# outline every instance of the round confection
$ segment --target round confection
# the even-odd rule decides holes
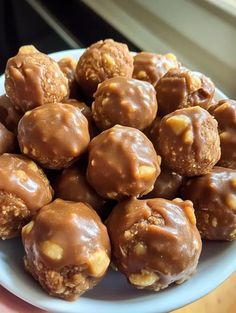
[[[159,81],[156,86],[156,90],[157,100],[159,108],[158,115],[162,117],[178,109],[195,106],[200,106],[207,110],[210,107],[212,98],[213,98],[215,90],[215,86],[209,78],[202,74],[197,72],[193,72],[183,68],[177,69],[170,69]]]
[[[183,181],[183,177],[177,173],[173,172],[168,169],[164,167],[161,167],[161,172],[159,176],[157,178],[152,191],[146,195],[145,194],[145,198],[162,198],[171,200],[179,196],[180,189]]]
[[[180,65],[175,55],[171,53],[170,53],[163,55],[153,53],[143,52],[139,52],[141,53],[137,53],[134,57],[134,63],[133,78],[138,79],[143,81],[147,81],[153,85],[155,87],[157,83],[167,72],[169,70],[173,68],[179,68]]]
[[[210,108],[209,112],[214,116],[218,123],[218,128],[220,137],[221,151],[221,156],[220,160],[218,164],[224,167],[233,168],[231,169],[236,169],[236,155],[235,150],[236,152],[236,101],[234,100],[227,99],[225,100],[221,100],[215,105]]]
[[[226,240],[231,241],[236,239],[236,170],[219,167],[214,167],[212,171],[203,176],[191,178],[183,185],[182,192],[183,197],[192,201],[194,206],[197,222],[197,226],[203,239],[214,240]]]
[[[100,197],[95,191],[88,183],[86,179],[86,166],[83,164],[79,165],[79,163],[68,168],[63,170],[63,171],[55,181],[53,186],[55,193],[55,197],[71,201],[88,203],[97,213],[101,214],[105,204],[105,200]]]
[[[40,284],[50,295],[68,300],[76,300],[81,294],[95,286],[102,278],[106,272],[110,262],[110,244],[107,230],[94,210],[89,206],[81,202],[72,202],[59,199],[43,207],[35,218],[22,229],[22,237],[25,250],[25,255],[24,259],[25,267]]]
[[[1,155],[7,152],[15,152],[17,148],[17,144],[15,135],[11,132],[0,122],[0,155]]]
[[[155,181],[160,172],[160,158],[156,153],[152,144],[142,132],[136,129],[124,126],[116,125],[100,134],[92,140],[89,146],[89,159],[87,171],[87,178],[92,187],[104,198],[119,199],[129,196],[141,196],[152,190]]]
[[[10,100],[6,95],[2,95],[1,97],[0,95],[0,122],[9,130],[14,133],[18,133],[17,132],[18,123],[21,118],[23,114]]]
[[[200,235],[196,227],[196,222],[193,207],[191,202],[178,199],[171,201],[159,198],[154,199],[140,200],[131,197],[130,199],[120,202],[113,210],[108,219],[107,226],[112,248],[112,261],[115,267],[122,272],[133,286],[139,289],[147,289],[158,291],[167,287],[173,283],[179,284],[190,278],[194,273],[196,269],[202,245]]]
[[[76,95],[77,93],[77,83],[75,78],[75,74],[77,63],[72,57],[64,57],[58,61],[58,64],[61,70],[64,74],[68,80],[69,90],[70,97],[72,97]]]
[[[88,123],[86,119],[79,109],[69,104],[59,103],[54,104],[50,104],[39,107],[27,112],[20,121],[18,127],[18,139],[21,151],[39,163],[44,167],[51,169],[61,169],[68,166],[86,150],[90,139],[88,129]]]
[[[33,46],[22,46],[19,50],[18,54],[8,60],[5,72],[5,85],[6,93],[10,100],[24,112],[32,109],[38,106],[49,103],[59,102],[68,96],[69,91],[67,78],[64,75],[56,62],[46,55],[40,52]]]
[[[197,105],[196,107],[177,110],[167,115],[162,119],[159,132],[158,149],[160,152],[164,165],[173,171],[185,176],[196,176],[205,174],[210,171],[220,158],[220,141],[217,126],[217,122],[207,111]]]
[[[94,97],[95,99],[92,105],[92,114],[97,127],[103,130],[107,129],[117,124],[136,128],[142,130],[150,125],[153,121],[157,112],[157,108],[156,93],[154,88],[150,83],[137,80],[131,78],[119,77],[115,77],[105,81],[99,85]]]
[[[52,190],[48,180],[42,170],[31,160],[21,155],[7,154],[0,155],[0,237],[3,239],[14,237],[19,235],[21,229],[41,207],[48,203],[52,200]]]
[[[80,58],[77,65],[76,72],[76,78],[78,83],[86,94],[90,96],[96,91],[98,84],[109,78],[116,77],[114,76],[132,77],[133,67],[133,58],[128,49],[127,45],[115,41],[111,39],[103,40],[99,41],[93,44],[88,48],[86,50]]]

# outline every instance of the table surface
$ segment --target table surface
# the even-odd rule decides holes
[[[189,305],[178,310],[171,312],[174,313],[228,313],[232,313],[236,312],[236,300],[235,296],[236,276],[235,272],[231,277],[227,279],[224,283],[208,295],[201,299]],[[9,313],[24,313],[28,312],[33,313],[47,313],[28,304],[16,297],[11,294],[6,290],[0,286],[0,312]]]

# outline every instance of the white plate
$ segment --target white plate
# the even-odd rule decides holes
[[[99,285],[92,290],[86,293],[78,300],[74,302],[68,302],[48,296],[31,277],[24,271],[22,259],[23,251],[21,243],[19,239],[4,241],[0,241],[0,284],[17,296],[30,303],[40,308],[57,313],[121,313],[156,313],[167,312],[183,306],[205,295],[215,288],[220,284],[236,270],[236,241],[231,243],[223,242],[205,242],[197,272],[190,280],[181,285],[173,286],[167,289],[157,293],[137,290],[130,286],[122,275],[111,270],[109,272]],[[56,60],[69,55],[78,59],[83,50],[67,50],[50,55]],[[4,79],[2,75],[0,78],[0,94],[4,93]],[[217,94],[218,98],[227,98],[223,93],[217,90]]]

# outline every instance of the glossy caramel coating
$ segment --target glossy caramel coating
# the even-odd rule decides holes
[[[10,131],[16,134],[17,132],[18,123],[21,118],[23,114],[20,110],[16,108],[16,107],[10,100],[6,95],[2,95],[1,97],[0,95],[0,122]]]
[[[209,109],[215,90],[215,86],[209,78],[202,74],[197,72],[193,72],[188,70],[184,68],[178,69],[170,69],[159,81],[156,86],[157,101],[159,108],[158,115],[162,117],[178,109],[196,106],[199,106],[205,109]]]
[[[18,235],[23,225],[25,225],[34,214],[43,206],[52,200],[52,190],[48,180],[42,170],[31,160],[21,155],[7,154],[0,155],[0,237],[4,239],[13,237]]]
[[[21,151],[36,161],[44,167],[51,169],[61,169],[68,166],[79,156],[86,151],[90,139],[88,129],[88,123],[86,119],[79,109],[69,104],[61,103],[54,104],[50,104],[38,107],[26,113],[20,121],[18,127],[18,139]]]
[[[133,78],[149,82],[155,87],[157,83],[167,72],[169,70],[173,68],[179,68],[180,64],[174,54],[170,53],[163,55],[153,53],[145,52],[139,52],[141,53],[137,53],[134,57],[134,63]]]
[[[95,191],[88,183],[86,179],[86,167],[84,163],[80,165],[78,161],[78,164],[75,164],[68,168],[63,170],[63,171],[55,181],[53,186],[55,193],[55,197],[71,201],[88,203],[98,214],[100,214],[105,204],[105,200],[100,197]]]
[[[15,152],[17,148],[17,144],[16,140],[15,135],[11,132],[1,123],[0,124],[0,155],[2,155],[4,153],[8,153]]]
[[[76,300],[81,294],[95,286],[102,278],[105,274],[110,262],[110,244],[107,230],[94,210],[89,206],[80,202],[73,202],[57,199],[48,205],[44,206],[33,220],[22,229],[22,238],[25,251],[24,261],[26,270],[30,272],[33,276],[50,295],[68,300]]]
[[[180,189],[183,181],[183,177],[180,175],[164,167],[161,167],[161,172],[159,176],[157,178],[152,191],[146,195],[145,196],[144,198],[162,198],[171,200],[179,196]]]
[[[69,93],[70,97],[74,97],[76,95],[77,91],[77,83],[75,77],[75,72],[77,64],[76,60],[71,57],[68,56],[63,58],[58,61],[58,64],[61,70],[64,74],[68,80],[69,89]]]
[[[136,128],[142,130],[150,125],[153,121],[157,112],[157,105],[155,89],[150,83],[124,77],[115,77],[106,80],[99,85],[94,95],[95,100],[92,105],[92,112],[95,123],[99,129],[104,130],[109,128],[117,124]]]
[[[33,46],[21,46],[17,55],[9,59],[6,66],[5,75],[5,85],[6,93],[10,100],[24,112],[25,112],[41,105],[49,103],[59,102],[68,96],[69,89],[68,86],[68,81],[60,69],[57,63],[48,56],[40,52]]]
[[[203,239],[214,240],[226,240],[231,241],[236,239],[236,170],[219,167],[214,167],[212,171],[203,176],[191,178],[183,185],[182,192],[183,197],[192,201],[194,206],[197,222],[197,226]]]
[[[88,48],[86,50],[80,58],[77,65],[76,72],[76,79],[78,83],[86,94],[90,96],[96,91],[98,84],[109,78],[119,76],[131,78],[133,70],[133,58],[128,49],[127,45],[115,41],[111,39],[107,39],[103,41],[101,40],[93,44]]]
[[[192,204],[190,201],[184,201],[177,199],[171,201],[159,198],[154,199],[140,200],[131,197],[130,199],[120,202],[113,210],[108,219],[107,226],[112,248],[112,262],[127,278],[130,283],[135,287],[139,289],[150,289],[156,291],[163,289],[174,283],[180,284],[190,278],[195,272],[202,246],[200,235],[196,227],[196,221]]]
[[[214,116],[218,123],[218,128],[220,137],[221,151],[221,157],[218,163],[221,166],[229,168],[236,169],[236,153],[233,151],[236,151],[236,100],[224,99],[226,100],[221,100],[210,108],[209,112]]]
[[[162,157],[163,164],[171,170],[184,176],[196,176],[205,174],[210,171],[220,158],[220,141],[217,126],[217,121],[205,110],[198,106],[189,108],[177,110],[165,116],[161,121],[159,133],[158,148]]]
[[[104,198],[119,199],[129,196],[141,196],[149,192],[152,188],[157,176],[160,174],[160,158],[156,153],[152,144],[142,132],[136,129],[124,126],[116,125],[100,134],[92,140],[89,146],[89,158],[87,172],[87,178],[92,187]]]

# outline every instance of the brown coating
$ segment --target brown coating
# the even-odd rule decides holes
[[[158,144],[158,151],[160,151],[164,165],[173,171],[184,176],[192,176],[203,175],[210,171],[220,158],[220,141],[217,126],[217,122],[207,111],[200,107],[198,106],[177,110],[165,116],[161,121]]]
[[[22,238],[26,254],[24,258],[26,268],[47,292],[51,295],[68,300],[75,300],[83,293],[97,284],[105,274],[110,262],[110,243],[106,228],[94,210],[89,206],[81,202],[73,202],[57,199],[48,205],[44,206],[33,220],[22,229]]]
[[[1,97],[0,95],[0,121],[7,129],[16,134],[17,133],[17,129],[18,123],[21,118],[23,114],[19,109],[18,110],[6,95],[2,95]]]
[[[166,167],[161,167],[161,172],[159,176],[157,178],[152,191],[146,195],[145,196],[144,198],[162,198],[171,200],[179,196],[180,187],[181,187],[183,181],[183,177],[180,175],[165,168]]]
[[[79,109],[69,104],[61,103],[55,103],[42,106],[39,107],[27,112],[20,121],[18,127],[18,139],[21,151],[39,163],[44,167],[52,169],[61,169],[68,166],[79,156],[86,151],[90,139],[88,129],[88,123],[86,119]]]
[[[134,63],[133,78],[138,79],[143,81],[147,81],[153,85],[155,87],[157,83],[167,72],[169,70],[173,68],[179,68],[180,64],[174,54],[170,53],[163,55],[153,53],[145,52],[139,52],[141,53],[137,53],[134,57]]]
[[[129,196],[141,196],[149,192],[152,188],[157,176],[160,174],[160,158],[156,153],[152,144],[142,132],[136,129],[124,126],[116,125],[100,134],[92,140],[89,146],[89,159],[87,171],[87,178],[92,187],[104,198],[119,199]]]
[[[159,131],[161,122],[161,118],[158,116],[156,116],[156,117],[150,126],[143,130],[144,133],[153,144],[156,151],[158,154],[158,145]]]
[[[109,78],[117,76],[121,76],[131,78],[133,70],[133,58],[128,49],[127,45],[115,41],[111,39],[107,39],[103,41],[101,40],[93,44],[88,48],[86,50],[80,58],[77,65],[76,72],[76,79],[78,83],[86,94],[90,96],[96,91],[98,84]]]
[[[0,155],[0,237],[5,238],[10,238],[19,234],[21,227],[27,223],[32,216],[36,213],[38,209],[52,200],[52,191],[49,182],[41,169],[31,160],[21,155],[7,154]]]
[[[38,106],[49,103],[59,102],[68,96],[69,89],[68,86],[68,81],[60,69],[57,63],[48,56],[40,52],[33,46],[21,46],[17,55],[9,59],[6,66],[5,75],[5,85],[6,93],[10,100],[24,112],[32,109]]]
[[[184,185],[182,189],[182,194],[184,198],[192,201],[194,206],[197,222],[197,226],[201,234],[202,238],[213,240],[227,240],[231,241],[236,239],[236,170],[229,169],[221,167],[214,167],[212,171],[203,176],[191,178]]]
[[[156,95],[154,87],[149,83],[130,78],[122,77],[115,77],[106,80],[99,85],[94,95],[95,100],[92,105],[92,112],[94,120],[98,128],[103,130],[111,127],[117,124],[136,128],[142,130],[150,125],[153,121],[157,112],[157,106]]]
[[[215,87],[211,80],[203,74],[196,72],[192,72],[184,68],[178,69],[170,69],[159,81],[156,86],[156,90],[158,106],[159,108],[158,115],[162,117],[178,109],[190,107],[195,106],[200,106],[205,109],[209,108],[215,91]]]
[[[154,199],[140,200],[131,198],[120,203],[114,208],[107,221],[107,226],[112,248],[112,261],[117,268],[125,275],[130,283],[135,287],[139,289],[149,289],[158,291],[167,287],[172,283],[176,283],[180,284],[190,278],[195,272],[202,246],[200,236],[195,224],[196,222],[193,207],[191,202],[178,199],[171,201],[158,198]]]
[[[77,162],[79,163],[74,165],[64,170],[56,180],[53,186],[55,193],[55,197],[71,201],[88,203],[98,214],[100,214],[105,204],[105,200],[100,197],[95,191],[88,183],[86,179],[86,168],[85,164]]]
[[[77,83],[75,77],[75,73],[77,64],[76,60],[71,57],[68,56],[63,58],[58,61],[58,64],[61,70],[64,74],[68,80],[69,90],[70,97],[72,97],[76,95],[77,93]]]
[[[220,137],[221,151],[221,157],[218,163],[221,166],[236,169],[236,100],[224,99],[226,100],[221,100],[215,105],[210,108],[209,112],[214,116],[218,123],[218,128]]]
[[[7,152],[15,152],[15,151],[17,147],[16,139],[14,134],[7,129],[1,122],[0,124],[0,155]]]

